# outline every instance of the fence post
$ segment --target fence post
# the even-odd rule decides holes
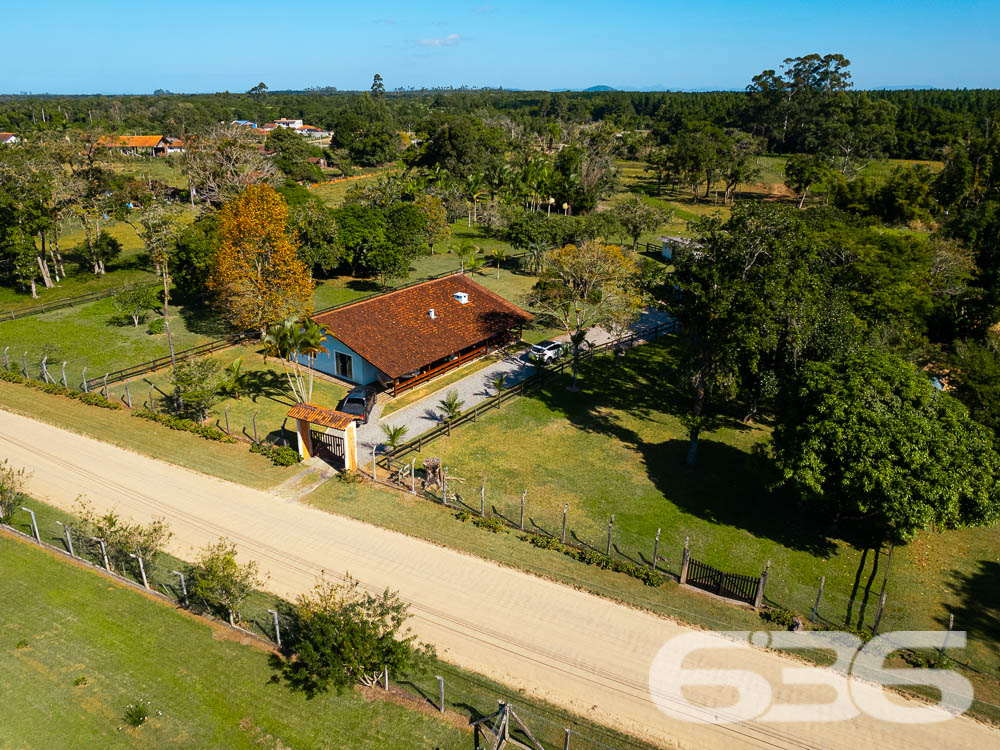
[[[612,514],[609,522],[608,529],[607,545],[606,552],[606,556],[610,557],[611,553],[612,539],[612,533],[614,521],[614,514]]]
[[[125,382],[124,386],[126,399],[128,407],[131,411],[132,407],[132,403],[130,395],[129,387],[127,382]]]
[[[88,382],[86,377],[86,373],[87,367],[85,366],[82,371],[82,389],[85,394],[89,392]]]
[[[22,371],[25,378],[29,377],[27,362],[26,358],[27,352],[25,351],[22,356],[22,364],[23,366]]]
[[[138,562],[143,584],[146,589],[149,589],[148,581],[145,573],[143,560],[140,556],[130,553],[129,552],[129,556],[137,560]]]
[[[180,578],[182,594],[185,604],[187,603],[188,596],[185,577],[183,572],[174,570],[175,571],[171,571]]]
[[[56,523],[64,528],[65,535],[67,544],[67,548],[71,557],[75,557],[75,554],[72,542],[69,526],[57,520]]]
[[[444,681],[443,677],[438,675],[436,678],[439,683],[439,711],[443,713],[445,711],[444,694]]]
[[[257,412],[255,411],[252,418],[252,422],[254,435],[254,442],[259,443],[257,431],[256,420]]]
[[[66,373],[65,369],[67,362],[63,361],[61,368],[61,381],[64,387],[68,389],[68,385]]]
[[[41,544],[40,536],[34,512],[30,509],[22,506],[22,510],[26,511],[30,516],[33,530],[36,541]]]
[[[377,474],[376,451],[376,446],[374,443],[372,446],[372,461],[373,463],[372,468],[372,472],[373,480],[377,480]]]
[[[482,480],[481,489],[481,502],[480,513],[481,517],[485,517],[485,493],[486,477],[484,476]]]
[[[100,538],[96,537],[91,537],[91,541],[95,541],[99,544],[101,551],[105,569],[109,572],[111,572],[111,570],[106,550],[106,546],[104,540]]]
[[[519,527],[522,532],[524,529],[524,516],[525,500],[527,491],[526,488],[522,494],[520,505],[520,520]]]
[[[278,612],[275,610],[267,609],[268,613],[272,614],[274,627],[275,631],[275,636],[276,644],[279,649],[281,648],[281,644],[280,631],[278,617]]]
[[[447,467],[442,465],[442,498],[444,506],[448,508],[447,487]]]
[[[945,656],[945,652],[954,624],[954,615],[952,612],[949,616],[949,620],[948,629],[945,634],[939,653],[939,660]]]
[[[811,622],[815,623],[818,614],[818,610],[825,585],[825,576],[821,576],[821,580],[810,618]]]
[[[564,507],[562,521],[562,531],[561,540],[562,544],[566,544],[566,531],[567,521],[568,507],[568,503],[564,503]]]
[[[659,527],[656,534],[654,545],[654,548],[652,560],[652,570],[656,572],[656,566],[658,555],[658,547],[660,539],[661,530]]]
[[[478,413],[478,404],[474,406],[473,413],[473,420],[471,421],[475,422],[477,421]]]
[[[411,459],[410,477],[411,475],[411,494],[415,494],[415,457]]]
[[[107,381],[108,377],[108,373],[106,373],[103,380],[103,390],[105,399],[109,401],[108,386]]]
[[[881,594],[879,602],[879,606],[872,629],[873,635],[877,635],[881,619],[883,615],[886,599],[886,594]]]
[[[570,728],[565,728],[565,736],[563,750],[570,750],[570,736],[571,732]]]
[[[383,681],[383,687],[386,692],[390,691],[389,690],[388,675],[388,668],[386,665],[383,669],[383,675],[382,673]]]
[[[51,379],[47,370],[47,355],[42,357],[41,363],[42,373],[42,377],[43,383],[48,383]]]
[[[230,425],[228,412],[229,412],[230,405],[228,403],[224,410],[225,416],[226,432],[228,436],[230,433]],[[152,386],[150,389],[150,400],[152,404]]]
[[[768,560],[765,569],[760,576],[759,583],[754,605],[755,609],[760,609],[763,603],[764,593],[766,583],[771,562],[772,561]]]
[[[9,370],[10,363],[9,362],[9,357],[8,352],[10,348],[9,345],[5,347],[3,357],[4,355],[4,369]]]
[[[681,585],[686,583],[690,558],[689,543],[689,537],[686,537],[683,550],[680,577],[679,581]]]

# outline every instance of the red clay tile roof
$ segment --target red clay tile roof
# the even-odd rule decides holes
[[[298,403],[289,410],[287,416],[291,418],[300,419],[310,423],[341,430],[346,429],[349,424],[354,421],[356,417],[339,411],[327,409],[310,403]]]
[[[331,334],[391,378],[398,377],[519,326],[532,318],[530,314],[461,274],[426,282],[315,316],[317,322],[329,329]],[[452,296],[456,291],[468,294],[468,303],[463,305]],[[429,309],[436,311],[434,320],[429,315]]]
[[[163,135],[145,135],[141,136],[103,136],[98,140],[97,145],[104,147],[139,148],[144,147],[156,147],[163,139]]]

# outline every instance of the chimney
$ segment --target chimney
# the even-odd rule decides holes
[[[436,319],[436,316],[435,311],[432,307],[430,310],[429,308],[428,314],[431,319]]]
[[[453,294],[453,298],[463,305],[469,303],[469,295],[464,292],[456,292]]]

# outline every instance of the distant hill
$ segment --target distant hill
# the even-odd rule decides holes
[[[600,92],[615,91],[616,89],[612,87],[605,85],[597,85],[587,88],[583,89],[584,92]]]

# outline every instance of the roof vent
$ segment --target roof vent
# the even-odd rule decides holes
[[[453,295],[454,299],[458,301],[461,304],[467,304],[469,301],[469,295],[464,292],[455,292]]]
[[[432,307],[430,310],[429,308],[428,314],[431,319],[436,319],[436,316],[435,311]]]

